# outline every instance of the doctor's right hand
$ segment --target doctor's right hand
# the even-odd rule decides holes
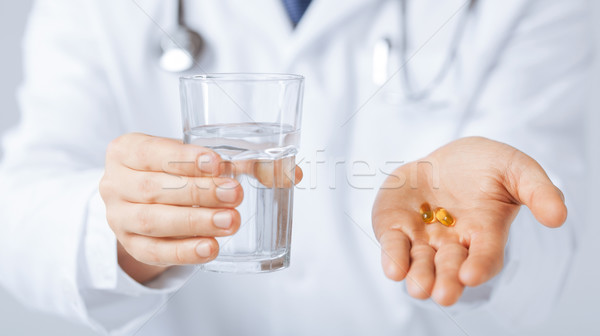
[[[217,257],[219,246],[214,237],[228,236],[234,234],[240,226],[240,215],[235,209],[243,200],[243,191],[236,179],[219,177],[223,164],[219,155],[207,148],[184,144],[180,141],[141,134],[126,134],[114,140],[107,149],[105,173],[100,183],[100,193],[106,205],[108,223],[117,237],[119,266],[140,284],[149,281],[173,265],[206,263]]]

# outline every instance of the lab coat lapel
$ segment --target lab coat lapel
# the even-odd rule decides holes
[[[347,0],[343,1],[321,0],[313,0],[299,23],[291,35],[291,44],[287,54],[287,63],[291,65],[297,58],[301,56],[301,51],[305,49],[313,43],[317,42],[319,39],[329,34],[334,30],[339,29],[341,24],[346,20],[350,19],[354,15],[367,6],[371,6],[380,0]],[[288,25],[291,25],[288,19]],[[287,19],[287,13],[285,18]]]
[[[503,56],[507,44],[527,13],[532,1],[528,0],[506,0],[501,2],[491,1],[480,1],[476,8],[477,14],[467,27],[464,41],[471,41],[471,44],[462,44],[458,67],[462,70],[462,91],[465,96],[479,97],[478,93],[485,86],[483,82]],[[477,100],[463,102],[463,113],[458,122],[456,136],[460,136],[468,120],[473,112]],[[480,18],[495,17],[494,21],[485,21]]]
[[[258,0],[248,1],[245,0],[241,1],[235,1],[235,6],[237,10],[242,16],[247,18],[248,23],[260,29],[262,35],[268,37],[272,42],[282,46],[286,45],[289,41],[294,31],[293,27],[289,19],[281,0]],[[228,2],[222,2],[221,7],[231,7],[232,5]]]
[[[313,0],[298,25],[294,28],[283,5],[281,0],[267,0],[239,1],[206,2],[202,5],[209,7],[225,16],[235,20],[239,23],[243,22],[249,33],[258,34],[267,40],[270,46],[276,46],[273,50],[282,61],[283,68],[289,68],[302,54],[302,50],[307,50],[310,45],[317,42],[332,31],[339,28],[341,23],[355,15],[363,8],[382,0],[349,0],[343,1],[321,0]],[[201,6],[197,6],[199,11]]]

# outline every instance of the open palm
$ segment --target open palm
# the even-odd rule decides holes
[[[382,266],[387,277],[398,282],[406,278],[407,290],[411,296],[423,299],[431,297],[441,305],[453,305],[460,297],[465,286],[477,286],[489,280],[500,271],[503,265],[504,248],[508,237],[509,228],[521,205],[528,206],[538,221],[549,227],[558,227],[565,221],[567,213],[562,194],[551,182],[542,168],[534,159],[508,145],[480,137],[472,137],[457,140],[435,151],[424,159],[401,166],[385,181],[379,192],[373,208],[373,226],[382,249]],[[443,207],[457,220],[453,227],[448,227],[436,222],[427,225],[422,219],[418,209],[427,201],[432,208]]]

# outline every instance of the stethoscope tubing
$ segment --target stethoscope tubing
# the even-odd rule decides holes
[[[400,0],[401,14],[401,24],[400,28],[402,36],[400,43],[400,64],[402,71],[402,77],[406,92],[406,98],[412,101],[420,101],[425,100],[430,97],[437,87],[439,87],[448,74],[453,64],[456,60],[459,48],[465,33],[466,28],[469,17],[472,12],[477,0],[470,0],[466,11],[464,12],[452,38],[449,51],[440,69],[431,81],[420,89],[415,88],[411,80],[408,55],[408,44],[409,34],[408,15],[407,0]]]
[[[409,33],[408,14],[408,0],[400,0],[400,10],[401,14],[400,21],[401,38],[400,43],[400,64],[402,71],[402,79],[406,92],[406,98],[412,101],[419,101],[428,99],[436,88],[441,84],[448,74],[457,57],[458,49],[463,38],[469,16],[473,10],[477,0],[469,0],[468,8],[463,15],[459,23],[451,42],[449,51],[440,69],[431,81],[420,89],[417,89],[412,82],[408,54]],[[189,58],[186,63],[190,66],[174,66],[168,67],[162,66],[165,71],[174,72],[183,72],[188,70],[195,65],[202,52],[203,39],[200,34],[188,27],[185,21],[185,11],[184,0],[177,0],[177,30],[180,41],[169,41],[163,44],[173,48],[180,49],[181,55],[185,55]],[[389,47],[392,41],[386,37],[385,42]],[[161,58],[169,51],[163,48]],[[385,61],[389,60],[389,54]]]

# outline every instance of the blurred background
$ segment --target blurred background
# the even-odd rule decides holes
[[[538,336],[561,335],[600,335],[600,325],[597,321],[598,303],[600,296],[600,242],[600,226],[594,225],[597,220],[593,215],[594,211],[590,211],[590,222],[578,256],[572,269],[573,273],[568,282],[559,306],[546,324],[532,330],[528,335]],[[8,1],[4,0],[0,2],[0,41],[2,48],[0,67],[0,136],[18,121],[18,109],[15,97],[16,90],[22,78],[21,61],[21,41],[27,18],[33,0]],[[30,310],[17,301],[7,292],[0,288],[0,335],[94,335],[85,328],[47,314]],[[600,134],[597,130],[600,126],[600,93],[590,103],[589,123],[589,153],[592,158],[592,168],[595,173],[594,180],[590,182],[590,196],[591,204],[596,206],[600,201],[600,197],[592,192],[600,189]],[[600,1],[593,1],[596,39],[596,45],[600,47]],[[600,92],[600,67],[597,65],[594,87]],[[485,326],[478,326],[477,330],[484,330]]]

